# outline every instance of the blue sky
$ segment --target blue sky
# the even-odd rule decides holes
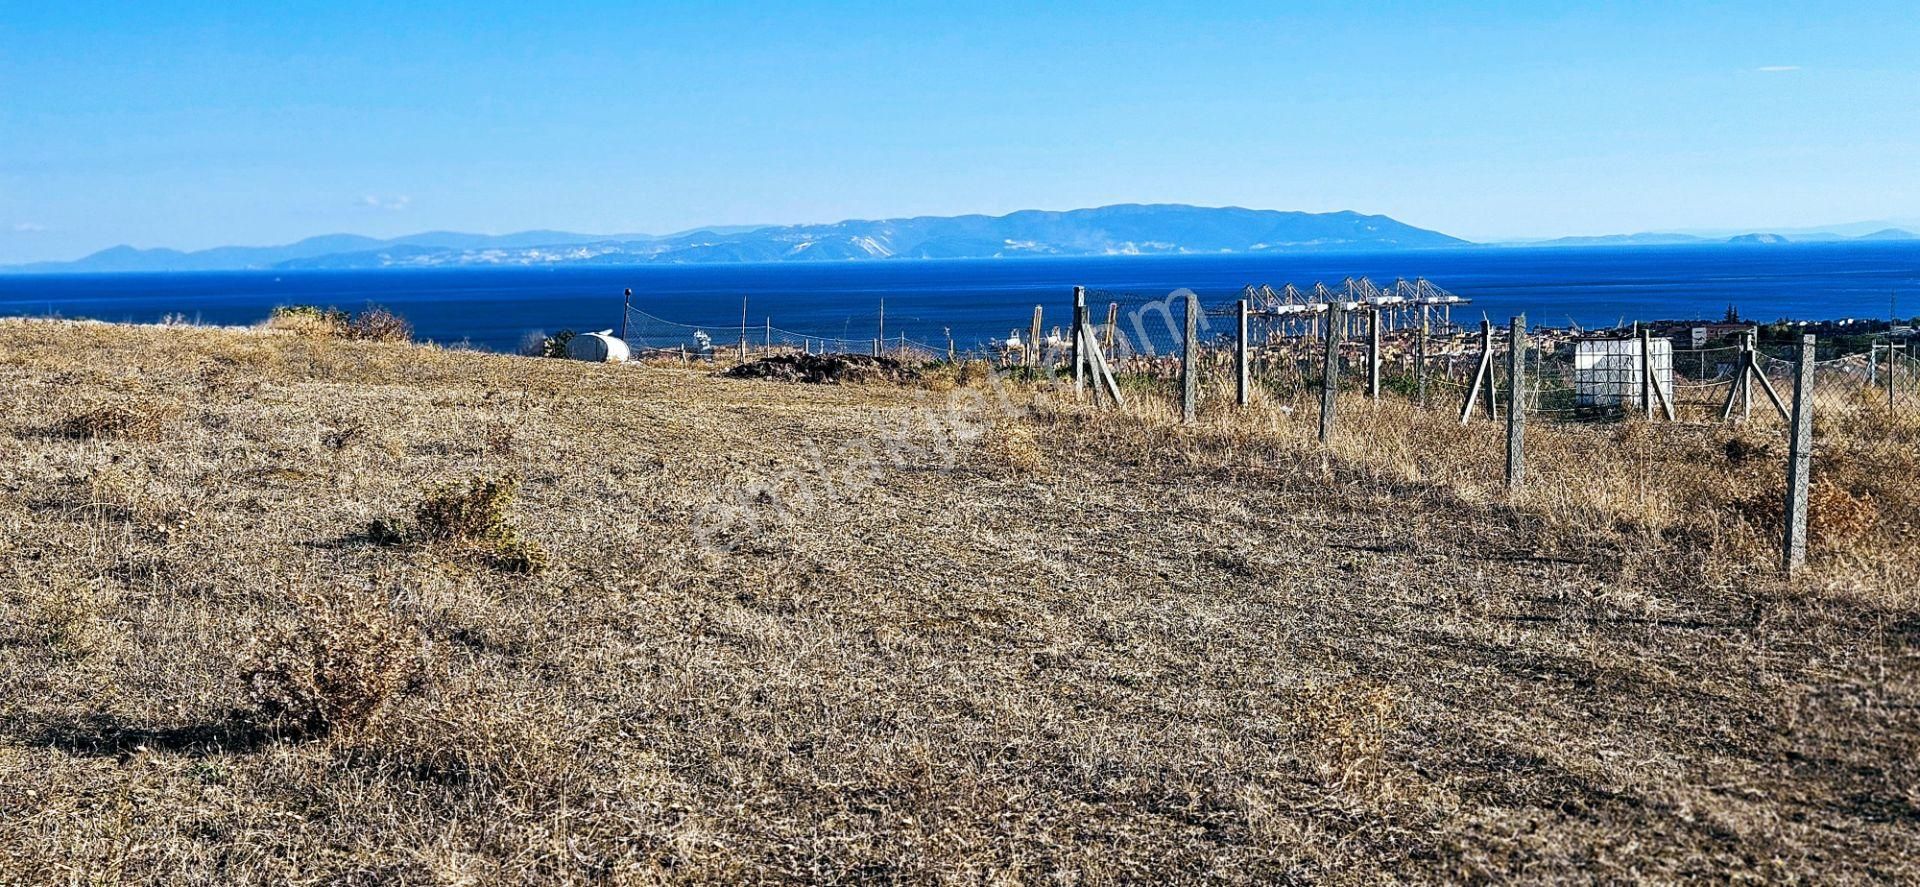
[[[1765,229],[1920,216],[1920,16],[1909,3],[1237,3],[1123,5],[939,4],[399,4],[47,3],[0,0],[0,263],[72,257],[116,243],[187,248],[284,242],[337,230],[385,236],[430,229],[664,232],[705,224],[794,222],[1160,201],[1310,210],[1356,209],[1476,239],[1679,229]]]

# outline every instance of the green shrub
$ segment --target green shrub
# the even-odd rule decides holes
[[[381,545],[449,545],[472,555],[493,569],[524,575],[539,575],[551,566],[551,554],[538,543],[522,538],[508,515],[517,491],[518,479],[508,476],[491,479],[476,477],[464,483],[443,484],[429,489],[414,507],[411,526],[380,518],[368,524],[367,539]]]
[[[540,356],[552,358],[567,358],[567,345],[578,335],[575,331],[563,329],[544,339],[541,344]]]

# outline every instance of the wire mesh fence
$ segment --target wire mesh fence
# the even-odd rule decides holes
[[[882,317],[850,319],[838,330],[794,329],[749,317],[688,324],[629,309],[623,333],[636,357],[731,361],[784,353],[880,354],[909,362],[985,361],[1039,380],[1096,373],[1112,387],[1107,404],[1195,422],[1195,415],[1251,407],[1269,416],[1320,414],[1320,441],[1407,453],[1415,475],[1497,487],[1503,474],[1508,489],[1555,497],[1578,520],[1619,522],[1624,514],[1658,514],[1662,532],[1722,534],[1730,521],[1777,528],[1788,568],[1803,559],[1809,523],[1833,527],[1838,513],[1887,513],[1898,526],[1912,527],[1920,518],[1901,511],[1920,450],[1920,358],[1889,330],[1877,338],[1841,335],[1809,345],[1795,325],[1655,324],[1600,331],[1497,325],[1457,310],[1465,300],[1422,283],[1383,290],[1351,280],[1339,288],[1268,290],[1259,310],[1253,298],[1205,301],[1183,290],[1169,294],[1080,290],[1072,307],[1042,305],[1005,321],[1008,334],[962,344],[945,329],[887,327]],[[1685,501],[1717,503],[1711,508],[1678,509]],[[1551,432],[1528,437],[1530,422]]]

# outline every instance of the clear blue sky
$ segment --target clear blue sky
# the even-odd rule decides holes
[[[1920,10],[1906,3],[1240,3],[1036,8],[1034,4],[551,4],[311,3],[298,12],[234,3],[0,3],[0,262],[72,257],[115,243],[186,248],[282,242],[338,230],[384,236],[431,229],[662,232],[704,224],[790,222],[1151,202],[1377,212],[1470,238],[1713,228],[1761,229],[1920,216]]]

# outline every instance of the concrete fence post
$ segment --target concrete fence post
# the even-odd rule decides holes
[[[1368,329],[1369,333],[1368,354],[1369,369],[1368,382],[1368,398],[1378,401],[1381,391],[1381,355],[1382,321],[1381,312],[1378,307],[1371,307],[1368,316]]]
[[[1423,303],[1420,308],[1421,317],[1416,350],[1416,381],[1418,402],[1423,406],[1427,405],[1428,369],[1428,341],[1430,330],[1429,306]]]
[[[1181,361],[1182,375],[1182,418],[1185,423],[1196,422],[1199,379],[1198,327],[1200,308],[1198,295],[1188,291],[1185,297],[1184,307],[1183,340]]]
[[[1027,364],[1031,367],[1040,367],[1043,357],[1040,339],[1042,324],[1042,306],[1036,305],[1032,317],[1028,345]]]
[[[1328,302],[1324,339],[1325,345],[1322,382],[1319,439],[1323,444],[1330,440],[1334,425],[1340,367],[1340,346],[1342,339],[1340,332],[1344,321],[1343,307],[1338,301]]]
[[[1084,287],[1075,286],[1073,293],[1074,297],[1070,339],[1073,384],[1076,398],[1082,393],[1084,381],[1082,343],[1082,334],[1087,318]]]
[[[1523,486],[1525,470],[1524,457],[1524,432],[1527,409],[1525,379],[1526,356],[1528,345],[1526,335],[1526,320],[1524,314],[1512,318],[1510,325],[1509,382],[1506,467],[1506,482],[1509,490],[1516,492]]]
[[[1241,407],[1248,407],[1250,396],[1249,326],[1250,308],[1248,300],[1242,298],[1237,305],[1236,378],[1236,404]]]
[[[1807,550],[1808,508],[1812,454],[1813,405],[1812,397],[1815,368],[1815,335],[1803,335],[1795,376],[1785,508],[1785,524],[1783,540],[1783,568],[1790,576],[1804,566]]]

